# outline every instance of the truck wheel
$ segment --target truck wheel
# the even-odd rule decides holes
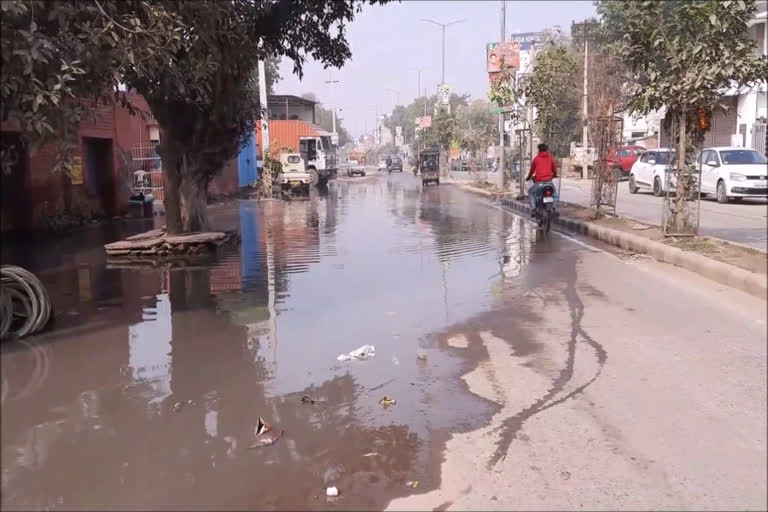
[[[314,168],[310,168],[309,170],[310,178],[310,184],[313,185],[318,185],[319,183],[319,175],[318,171]]]

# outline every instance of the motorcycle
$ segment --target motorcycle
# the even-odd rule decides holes
[[[555,215],[555,209],[554,205],[555,197],[555,189],[553,183],[546,183],[540,188],[536,201],[536,207],[533,212],[533,216],[536,218],[539,229],[549,233],[552,220]]]

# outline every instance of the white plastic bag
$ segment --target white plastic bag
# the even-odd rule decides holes
[[[355,359],[362,360],[370,358],[375,356],[375,347],[372,345],[364,345],[348,353],[339,355],[337,359],[340,361],[347,361]]]

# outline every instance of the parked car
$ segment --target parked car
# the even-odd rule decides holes
[[[654,195],[659,196],[666,192],[667,184],[666,174],[671,162],[676,156],[676,151],[669,148],[659,148],[650,150],[643,151],[640,156],[632,166],[629,177],[629,191],[633,194],[642,189],[648,189],[653,191]]]
[[[625,177],[629,176],[632,167],[642,153],[646,148],[636,145],[627,145],[619,148],[618,151],[612,151],[607,158],[608,163],[616,172],[618,177]]]
[[[392,156],[391,159],[391,168],[394,172],[396,170],[400,172],[403,172],[403,168],[402,159],[398,156]]]
[[[764,155],[753,149],[734,147],[713,147],[704,149],[699,155],[697,161],[701,175],[701,195],[714,194],[719,203],[726,203],[732,199],[740,200],[745,197],[768,196],[768,171],[766,167],[768,160]]]

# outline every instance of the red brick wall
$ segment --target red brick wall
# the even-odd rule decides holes
[[[112,140],[112,167],[115,205],[116,211],[107,213],[118,213],[127,207],[133,172],[130,151],[134,145],[149,145],[149,125],[157,124],[152,120],[130,115],[128,111],[118,106],[106,105],[96,109],[93,117],[88,117],[81,122],[79,132],[81,143],[79,154],[83,167],[84,184],[73,185],[65,175],[52,173],[56,161],[57,149],[55,143],[46,144],[30,154],[24,190],[17,191],[28,201],[25,209],[32,213],[24,225],[13,225],[4,221],[2,225],[2,231],[32,229],[42,224],[43,218],[63,210],[68,211],[75,205],[78,209],[101,213],[102,207],[100,194],[91,194],[88,190],[88,177],[85,171],[86,158],[83,137]],[[132,94],[128,96],[137,108],[149,111],[146,101],[139,95]],[[4,131],[18,131],[18,125],[5,121],[0,128]]]

